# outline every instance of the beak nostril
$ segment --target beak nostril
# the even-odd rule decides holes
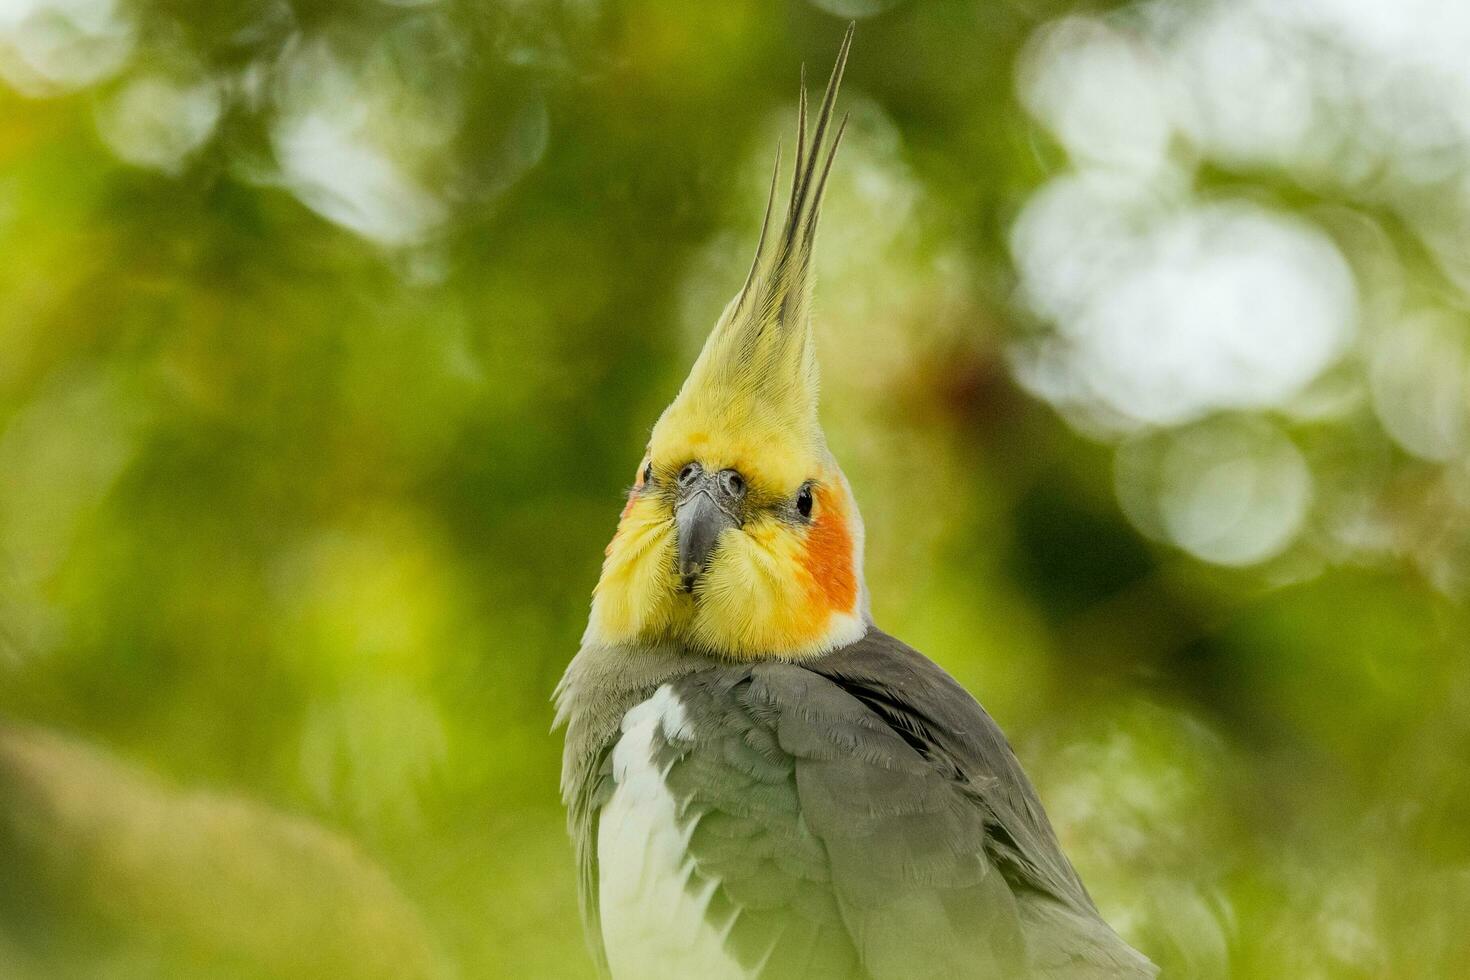
[[[698,465],[694,463],[688,463],[680,470],[678,479],[681,484],[687,484],[698,475],[699,471]]]
[[[733,470],[726,470],[721,473],[721,479],[725,492],[733,497],[739,497],[744,493],[745,483],[739,473]]]

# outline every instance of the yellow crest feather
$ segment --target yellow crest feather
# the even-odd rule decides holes
[[[804,78],[799,102],[796,164],[787,211],[779,236],[767,242],[779,170],[779,150],[757,251],[745,284],[720,317],[684,385],[655,428],[653,444],[705,448],[712,437],[732,443],[731,454],[765,459],[774,479],[784,479],[777,456],[798,456],[809,460],[823,451],[825,445],[818,419],[819,377],[810,317],[812,249],[826,181],[848,119],[844,116],[823,153],[852,37],[851,26],[846,33],[818,113],[810,145],[806,135],[807,108]]]
[[[771,228],[780,161],[779,150],[756,254],[742,289],[724,310],[678,395],[655,426],[648,453],[607,553],[584,643],[681,643],[695,649],[732,657],[804,657],[854,641],[867,627],[866,591],[861,579],[862,523],[846,481],[827,449],[818,419],[818,372],[810,314],[812,250],[826,181],[847,120],[843,118],[829,138],[834,104],[853,35],[848,28],[808,143],[805,78],[799,103],[796,163],[789,204],[776,235]],[[747,481],[754,506],[724,532],[697,585],[682,581],[676,566],[677,520],[672,483],[680,469],[696,460],[707,473],[734,471]],[[791,517],[803,491],[807,494],[803,521]]]

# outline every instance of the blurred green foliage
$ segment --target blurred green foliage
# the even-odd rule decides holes
[[[1013,379],[1007,344],[1035,327],[1017,299],[1006,236],[1029,196],[1061,165],[1062,153],[1017,104],[1015,64],[1033,31],[1075,6],[1062,1],[723,3],[595,0],[389,3],[27,0],[0,20],[0,337],[0,975],[587,977],[557,788],[559,753],[547,698],[579,639],[604,546],[651,425],[746,266],[775,137],[790,128],[800,63],[823,75],[848,14],[862,17],[844,98],[855,113],[826,212],[818,295],[827,429],[865,510],[876,620],[956,673],[1008,730],[1103,911],[1174,977],[1416,977],[1470,975],[1462,924],[1470,907],[1470,684],[1463,605],[1403,556],[1254,569],[1212,567],[1136,531],[1116,499],[1111,448],[1078,433]],[[1409,473],[1384,505],[1440,528],[1461,502],[1435,502],[1439,466],[1372,449]]]

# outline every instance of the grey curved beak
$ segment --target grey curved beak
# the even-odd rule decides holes
[[[683,588],[687,592],[691,591],[699,577],[706,570],[710,556],[717,544],[719,537],[725,530],[736,526],[736,520],[718,505],[709,491],[701,488],[683,500],[678,506],[675,513],[678,570]]]

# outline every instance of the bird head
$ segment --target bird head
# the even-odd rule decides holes
[[[818,371],[810,317],[812,248],[826,179],[847,119],[831,130],[833,108],[851,39],[849,27],[808,142],[805,84],[800,97],[795,173],[785,214],[771,233],[780,151],[755,258],[743,288],[723,311],[679,393],[655,424],[596,587],[586,641],[609,644],[677,643],[732,658],[795,657],[827,651],[860,638],[867,626],[866,591],[862,578],[863,527],[847,481],[829,450],[818,419]]]

